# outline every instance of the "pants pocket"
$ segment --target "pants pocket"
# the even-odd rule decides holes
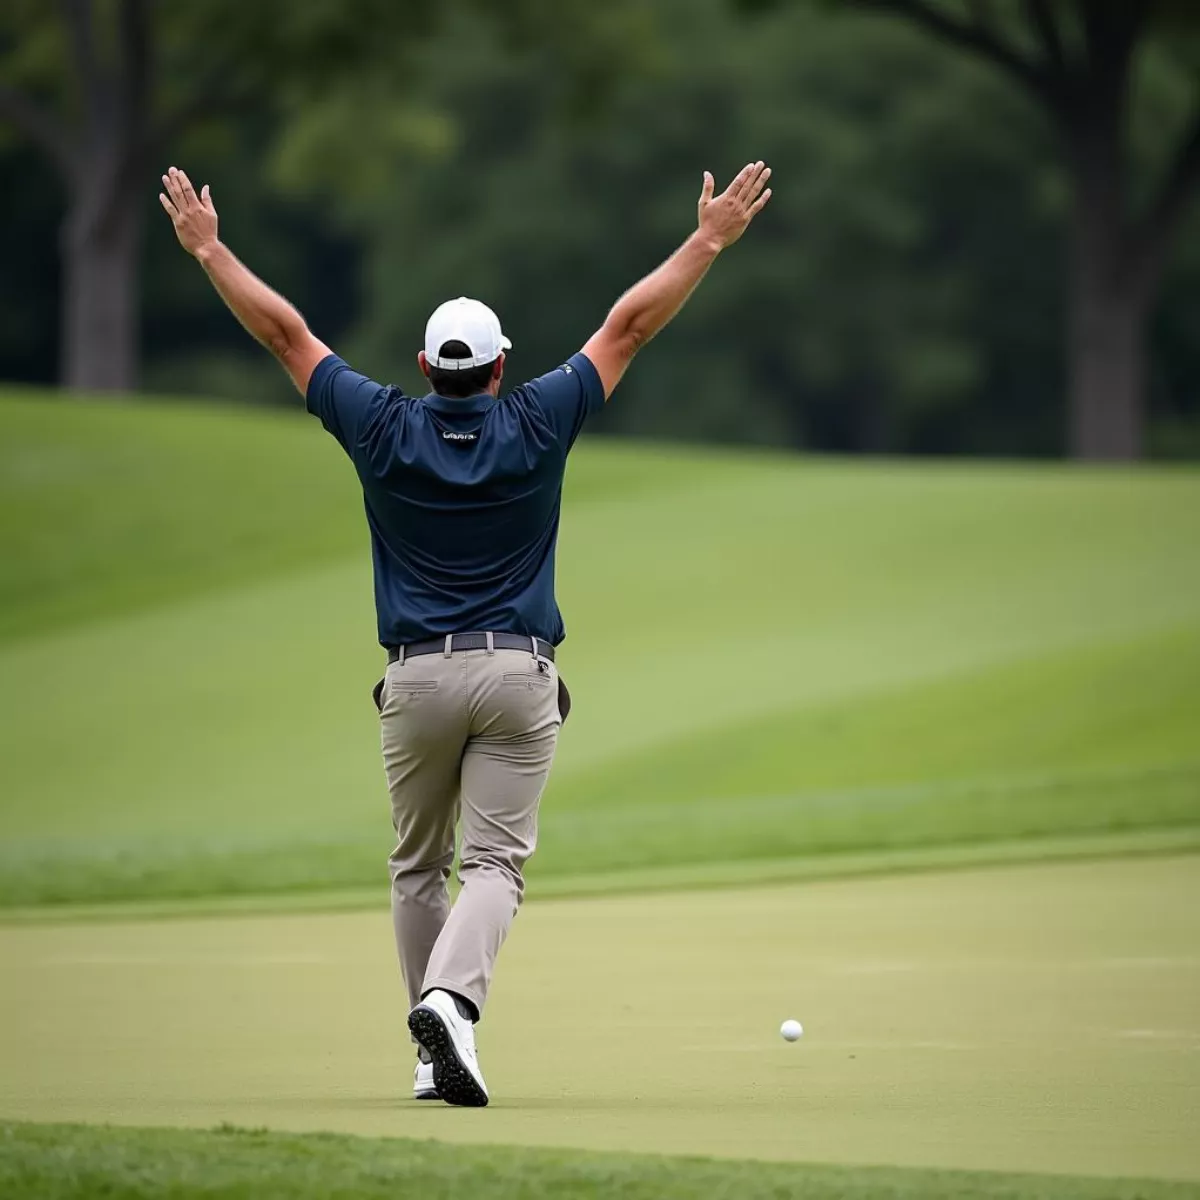
[[[440,684],[437,680],[406,678],[402,671],[390,669],[374,688],[373,695],[377,710],[383,715],[393,702],[401,705],[406,701],[414,701],[437,692]]]
[[[404,692],[415,694],[436,691],[439,686],[438,681],[416,680],[409,680],[394,676],[389,690],[393,693]]]
[[[518,672],[505,672],[502,677],[505,684],[522,685],[529,687],[548,687],[552,680],[548,673],[533,670]]]

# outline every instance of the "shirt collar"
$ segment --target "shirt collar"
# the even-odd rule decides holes
[[[446,415],[479,415],[485,413],[497,400],[491,393],[485,392],[466,398],[455,398],[442,396],[436,393],[430,393],[425,398],[425,403],[436,412]]]

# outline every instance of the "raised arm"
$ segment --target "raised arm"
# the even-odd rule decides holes
[[[218,293],[246,330],[277,357],[301,394],[305,394],[311,376],[318,363],[332,351],[312,335],[298,310],[258,278],[217,238],[218,219],[207,184],[197,194],[186,174],[172,166],[162,178],[165,190],[159,200],[171,218],[180,244],[200,262]]]
[[[604,323],[583,348],[603,382],[606,399],[611,395],[637,351],[676,315],[722,250],[735,242],[772,195],[766,184],[772,172],[761,161],[746,165],[722,194],[714,198],[714,177],[706,170],[698,208],[698,228],[666,261],[626,292],[613,307]]]

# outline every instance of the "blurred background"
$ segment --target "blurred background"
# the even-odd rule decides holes
[[[299,305],[318,334],[371,375],[418,387],[414,355],[427,311],[445,295],[476,294],[498,309],[515,342],[510,374],[530,376],[574,352],[620,292],[667,254],[688,231],[704,167],[725,179],[752,156],[774,165],[775,201],[629,379],[597,427],[603,433],[858,453],[1197,458],[1200,448],[1200,101],[1200,11],[1186,0],[828,0],[513,0],[304,0],[196,0],[181,6],[146,0],[7,0],[0,24],[0,379],[77,388],[216,397],[247,405],[298,405],[284,378],[225,313],[157,210],[158,174],[173,162],[212,186],[225,238],[248,263]]]

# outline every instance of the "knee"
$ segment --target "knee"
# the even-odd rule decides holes
[[[393,887],[397,892],[417,895],[430,890],[438,891],[443,888],[449,878],[453,860],[451,855],[429,862],[415,864],[394,853],[389,859],[389,874]]]
[[[473,878],[480,879],[490,877],[514,889],[516,904],[521,904],[524,889],[523,868],[529,855],[491,849],[464,847],[459,868],[459,878],[465,884]]]

